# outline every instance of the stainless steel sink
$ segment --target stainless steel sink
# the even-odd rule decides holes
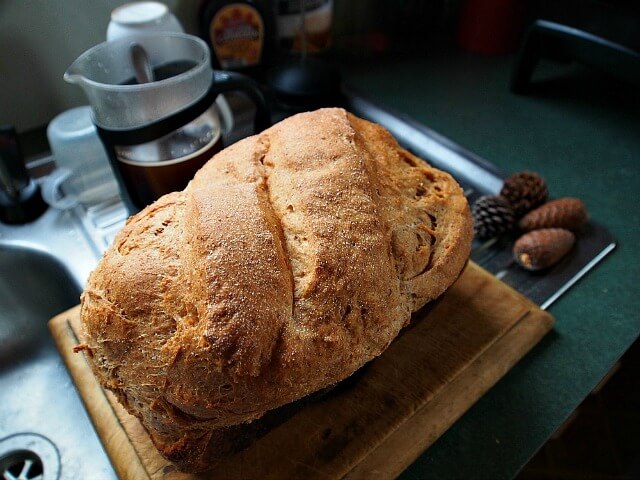
[[[86,215],[50,210],[33,224],[18,226],[0,225],[0,479],[112,479],[116,476],[87,415],[77,392],[47,329],[47,320],[78,303],[81,290],[89,272],[96,264],[101,248],[91,238],[84,226]]]

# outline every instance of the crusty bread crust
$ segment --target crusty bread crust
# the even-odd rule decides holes
[[[130,219],[92,274],[82,298],[83,339],[92,367],[103,385],[113,391],[129,412],[139,417],[160,452],[184,470],[201,470],[213,465],[211,442],[222,442],[221,435],[228,427],[257,419],[266,412],[342,380],[383,351],[410,320],[411,313],[442,294],[459,275],[468,258],[472,236],[471,214],[462,191],[450,175],[433,168],[400,147],[386,130],[338,109],[324,109],[288,118],[260,134],[241,141],[219,153],[202,168],[184,191],[168,194]]]

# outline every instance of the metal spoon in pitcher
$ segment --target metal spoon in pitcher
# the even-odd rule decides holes
[[[146,50],[140,44],[133,42],[130,46],[129,51],[131,61],[133,65],[135,78],[138,84],[150,83],[155,81],[154,73]],[[171,154],[171,148],[160,139],[156,143],[155,147],[157,158],[160,159],[170,158]]]
[[[146,51],[139,43],[132,43],[129,50],[132,64],[133,64],[136,81],[140,84],[154,82],[154,73]]]

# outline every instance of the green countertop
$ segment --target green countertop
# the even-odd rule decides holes
[[[542,65],[534,77],[537,87],[531,95],[516,96],[507,89],[513,57],[486,57],[460,53],[419,58],[350,63],[343,69],[346,81],[382,104],[405,113],[509,172],[534,170],[546,177],[552,197],[576,196],[584,200],[593,219],[606,226],[618,241],[618,248],[549,309],[557,320],[554,330],[402,475],[401,479],[512,478],[589,393],[640,334],[640,321],[637,280],[640,276],[640,264],[635,248],[640,242],[640,91],[578,66]]]

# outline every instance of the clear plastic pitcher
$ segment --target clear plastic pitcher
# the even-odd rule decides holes
[[[93,111],[93,120],[109,154],[124,199],[132,212],[139,210],[164,194],[184,188],[193,175],[221,146],[221,124],[215,100],[219,93],[232,90],[243,90],[257,103],[256,131],[268,126],[269,116],[262,94],[251,79],[237,73],[212,71],[208,46],[201,39],[187,34],[162,32],[137,36],[100,44],[83,53],[67,70],[64,79],[81,86],[88,98]],[[143,66],[151,77],[141,79],[139,58],[132,54],[134,46],[147,54]]]

